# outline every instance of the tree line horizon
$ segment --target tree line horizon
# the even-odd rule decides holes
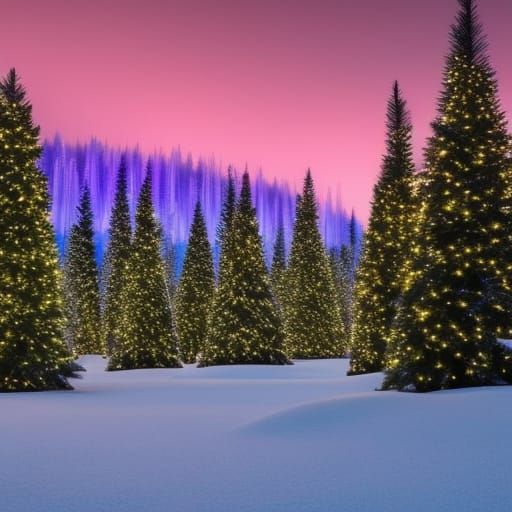
[[[349,375],[384,371],[383,389],[423,392],[459,387],[512,384],[512,351],[501,339],[512,336],[512,140],[497,94],[497,82],[488,57],[486,37],[478,17],[475,0],[458,0],[459,10],[452,28],[437,113],[425,153],[425,172],[416,173],[412,159],[411,120],[403,92],[395,80],[388,103],[386,145],[379,179],[375,186],[370,219],[356,271],[356,222],[352,216],[349,241],[329,252],[319,230],[317,203],[311,171],[307,171],[302,192],[296,199],[291,247],[287,255],[282,224],[276,232],[271,268],[267,266],[248,172],[244,172],[238,195],[230,172],[216,235],[220,249],[217,272],[200,201],[196,203],[181,277],[173,283],[173,254],[162,251],[162,231],[154,207],[151,165],[147,166],[132,225],[127,194],[126,165],[120,163],[110,224],[110,235],[101,277],[95,260],[93,215],[89,188],[83,189],[77,222],[72,226],[62,275],[47,214],[49,205],[45,178],[34,164],[40,152],[30,104],[14,70],[0,84],[3,95],[0,113],[0,159],[5,169],[0,189],[1,225],[6,234],[0,249],[0,274],[8,291],[2,298],[3,337],[0,341],[0,383],[4,390],[66,388],[72,355],[99,353],[110,355],[108,370],[166,367],[174,369],[195,361],[199,366],[231,364],[292,364],[292,359],[350,357]],[[41,332],[48,340],[42,344],[34,332]]]

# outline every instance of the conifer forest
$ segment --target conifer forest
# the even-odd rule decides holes
[[[46,101],[31,72],[14,61],[0,79],[0,460],[0,510],[4,512],[104,511],[199,512],[467,511],[506,512],[511,508],[512,350],[512,133],[505,105],[512,104],[510,88],[499,87],[507,70],[495,67],[493,31],[487,28],[512,22],[512,8],[494,0],[455,0],[429,3],[396,1],[382,20],[418,13],[417,25],[436,26],[425,46],[438,68],[429,72],[438,90],[429,127],[418,126],[416,109],[423,111],[413,80],[415,69],[399,69],[371,59],[363,46],[328,48],[364,60],[388,85],[366,122],[380,125],[381,141],[372,146],[368,130],[354,124],[346,130],[361,139],[360,154],[369,153],[381,164],[373,170],[368,210],[341,191],[364,178],[356,163],[326,189],[325,169],[306,158],[296,181],[277,171],[273,178],[257,163],[229,163],[229,147],[243,146],[244,126],[216,158],[186,152],[176,139],[168,152],[89,136],[73,139],[65,122],[57,135],[44,127],[58,105]],[[226,59],[249,59],[247,47],[269,61],[263,81],[254,86],[263,94],[275,94],[293,64],[292,47],[331,29],[322,13],[338,11],[340,24],[359,42],[349,23],[363,13],[352,1],[301,3],[284,7],[275,3],[218,5],[218,12],[237,20],[249,8],[255,25],[265,19],[258,41],[269,38],[276,46],[265,52],[234,31],[233,48],[222,46]],[[375,38],[399,38],[387,50],[411,54],[406,26],[399,35],[378,25],[381,2],[363,0]],[[117,26],[134,22],[143,5],[123,6],[107,37],[116,48],[125,29]],[[148,75],[133,77],[141,96],[129,100],[135,110],[151,99],[144,89],[164,72],[154,67]],[[185,24],[185,7],[174,1],[167,6],[151,0],[146,9],[175,16]],[[382,89],[365,83],[351,101],[367,116],[365,104]],[[111,98],[112,108],[123,93],[122,83],[114,95],[99,75],[89,94]],[[255,107],[278,110],[300,96],[295,74],[281,103]],[[174,41],[175,34],[143,30],[138,36],[142,51],[151,39]],[[193,33],[187,44],[219,63],[220,56]],[[55,41],[76,40],[69,29],[85,30],[78,15],[56,35]],[[185,134],[190,124],[199,134],[208,111],[193,123],[191,111],[180,120]],[[305,133],[331,135],[329,122],[299,127]],[[147,106],[139,132],[156,133],[150,115],[158,115]],[[510,57],[512,39],[505,29],[495,44]],[[0,28],[20,19],[15,7],[5,7]],[[326,73],[304,64],[302,79],[314,82]],[[240,99],[225,80],[225,109]],[[303,23],[312,30],[296,39],[283,36]],[[30,32],[39,12],[35,2],[25,13]],[[264,123],[279,146],[278,120]],[[309,42],[305,62],[315,58],[319,40]],[[306,154],[316,146],[296,139],[297,153]],[[86,67],[93,65],[78,46],[70,46]],[[203,84],[192,81],[184,91],[193,97]],[[198,30],[209,7],[199,1]],[[67,87],[46,74],[46,87]],[[441,11],[452,15],[428,25]],[[177,61],[170,72],[183,81]],[[339,152],[350,151],[339,134]],[[176,117],[183,110],[176,97]]]

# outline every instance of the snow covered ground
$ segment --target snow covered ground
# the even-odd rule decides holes
[[[345,378],[347,360],[298,362],[291,367],[218,367],[202,369],[152,370],[104,373],[105,360],[92,356],[81,359],[88,371],[81,380],[73,380],[76,391],[0,395],[0,512],[8,512],[272,512],[402,512],[509,512],[512,508],[512,387],[472,389],[422,395],[373,391],[381,382],[381,374]]]

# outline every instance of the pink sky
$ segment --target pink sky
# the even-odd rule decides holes
[[[344,205],[366,220],[383,150],[385,105],[394,79],[399,79],[412,111],[416,160],[421,164],[421,151],[434,113],[448,37],[448,28],[456,11],[456,0],[240,0],[126,1],[20,0],[3,5],[0,21],[0,73],[15,65],[24,80],[45,138],[58,131],[70,142],[94,136],[115,145],[138,145],[145,150],[178,146],[195,157],[215,155],[216,159],[255,170],[261,166],[268,178],[283,178],[300,187],[306,167],[311,166],[318,189],[323,196],[329,187],[335,197],[338,190]],[[492,61],[498,73],[503,107],[512,113],[512,2],[508,0],[481,0],[480,12],[489,38]]]

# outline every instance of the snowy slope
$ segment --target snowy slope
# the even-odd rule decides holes
[[[347,360],[298,362],[291,367],[218,367],[201,369],[149,370],[109,373],[103,371],[105,360],[91,356],[81,360],[88,370],[83,379],[73,381],[76,391],[0,395],[0,511],[5,512],[141,512],[330,512],[353,511],[404,512],[509,512],[512,506],[512,438],[512,387],[475,389],[419,395],[373,391],[381,382],[381,374],[345,378]]]

